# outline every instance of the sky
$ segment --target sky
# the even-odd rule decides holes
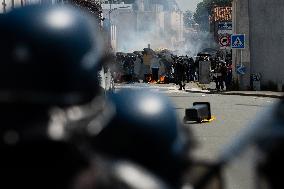
[[[183,11],[190,10],[194,12],[195,12],[197,4],[203,0],[176,0],[176,1],[179,5],[180,9]]]

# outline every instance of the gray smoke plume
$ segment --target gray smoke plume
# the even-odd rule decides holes
[[[124,52],[130,52],[143,50],[145,48],[150,44],[152,49],[169,49],[179,55],[185,55],[194,56],[204,48],[212,47],[212,43],[213,41],[211,36],[209,33],[201,32],[194,32],[194,31],[187,33],[182,37],[182,35],[178,33],[178,30],[176,26],[172,26],[169,15],[170,14],[175,11],[179,11],[178,7],[175,0],[160,1],[156,1],[155,4],[149,2],[143,7],[144,13],[141,9],[141,0],[136,0],[136,3],[134,5],[135,9],[134,13],[130,16],[126,14],[119,13],[115,16],[112,16],[112,20],[117,24],[119,34],[118,35],[118,42],[117,51]],[[147,0],[143,1],[147,3]],[[183,21],[181,18],[181,24]]]
[[[192,31],[190,32],[189,32],[184,35],[185,39],[185,42],[182,47],[178,50],[179,54],[184,55],[195,56],[204,49],[207,48],[211,48],[216,49],[218,45],[214,40],[213,34],[208,32],[202,31]]]

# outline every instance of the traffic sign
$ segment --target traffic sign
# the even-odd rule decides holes
[[[228,35],[221,35],[219,39],[219,43],[221,47],[225,47],[230,46],[230,36]]]
[[[245,35],[243,34],[233,34],[235,35],[231,35],[231,48],[238,49],[244,49],[245,47]]]
[[[244,75],[246,71],[246,67],[242,65],[237,65],[237,66],[236,70],[237,74],[242,75]]]
[[[220,22],[218,25],[218,29],[221,30],[232,30],[232,22]]]
[[[218,30],[218,32],[216,33],[221,34],[233,34],[233,31],[231,30]]]

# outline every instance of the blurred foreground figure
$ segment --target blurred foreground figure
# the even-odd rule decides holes
[[[223,175],[223,179],[225,180],[226,186],[221,188],[231,188],[231,186],[237,186],[237,188],[260,189],[279,189],[284,188],[283,178],[283,174],[281,174],[284,168],[284,161],[283,163],[284,154],[284,100],[282,99],[264,111],[259,113],[258,118],[255,119],[253,124],[245,128],[235,136],[231,143],[226,144],[222,149],[223,151],[215,162],[215,164],[211,169],[207,170],[203,176],[199,178],[197,182],[193,183],[195,189],[204,189],[213,177],[219,174]],[[230,176],[232,175],[237,175],[234,177]]]
[[[0,145],[1,188],[27,188],[32,189],[47,188],[56,188],[60,189],[71,188],[81,171],[89,166],[89,161],[79,150],[76,146],[66,141],[66,136],[64,131],[65,123],[70,119],[81,119],[86,114],[75,112],[70,110],[92,101],[99,92],[97,73],[98,67],[102,58],[102,46],[97,23],[83,11],[69,7],[63,6],[44,7],[40,6],[32,6],[14,10],[1,17],[1,37],[0,54],[1,58],[0,67],[0,110],[1,114]]]
[[[92,138],[92,147],[99,153],[115,162],[119,161],[126,162],[133,162],[147,171],[140,172],[140,174],[153,179],[144,181],[144,177],[138,176],[135,188],[180,188],[184,172],[189,167],[188,150],[192,144],[189,139],[193,139],[182,128],[173,106],[169,99],[163,95],[141,90],[123,90],[109,97],[110,103],[113,107],[115,115],[109,121],[107,125],[98,132],[97,136]],[[123,173],[129,173],[126,177],[121,179],[127,183],[127,178],[130,183],[133,176],[129,170],[127,168],[116,174],[116,178],[121,177]],[[99,188],[116,188],[116,185],[107,185],[112,183],[112,179],[107,181]],[[156,183],[160,187],[147,187],[147,185],[152,182]],[[158,180],[164,184],[159,184]],[[145,185],[141,185],[143,182]]]
[[[259,160],[257,166],[257,176],[258,174],[260,184],[256,187],[262,189],[279,189],[284,188],[283,177],[282,171],[284,170],[284,161],[283,163],[284,155],[284,100],[281,100],[275,107],[272,112],[270,120],[260,127],[261,129],[258,137],[256,141],[259,150],[262,157]]]

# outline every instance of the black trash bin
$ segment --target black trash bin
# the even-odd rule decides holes
[[[159,68],[152,68],[152,74],[153,80],[158,81],[159,80],[158,71],[159,73]]]

